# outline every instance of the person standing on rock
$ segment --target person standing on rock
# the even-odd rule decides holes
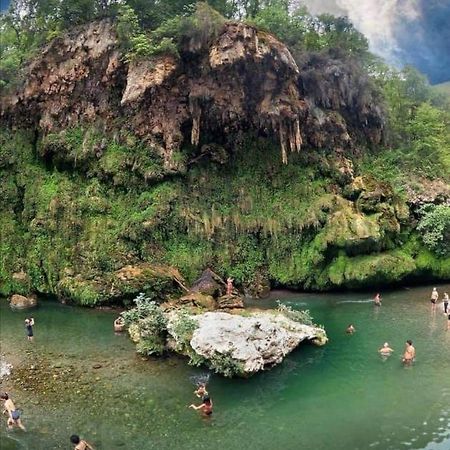
[[[0,397],[4,402],[4,407],[3,414],[8,413],[8,418],[7,423],[8,429],[13,429],[14,425],[18,427],[24,431],[26,430],[20,419],[20,413],[13,402],[9,397],[8,393],[1,393]]]
[[[228,277],[227,280],[227,286],[226,295],[228,296],[232,295],[233,287],[233,282],[234,280],[230,277]]]
[[[432,291],[430,300],[431,302],[432,309],[434,309],[436,308],[436,304],[439,297],[438,291],[437,290],[435,286]]]
[[[33,333],[34,320],[33,318],[25,319],[25,326],[27,335],[27,339],[30,341],[34,340],[33,339],[34,334]]]
[[[80,439],[80,437],[79,436],[74,434],[75,435],[70,436],[70,439],[71,443],[75,445],[74,450],[94,450],[94,448],[84,440]]]

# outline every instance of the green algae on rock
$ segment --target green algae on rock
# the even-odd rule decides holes
[[[2,295],[38,293],[53,294],[86,306],[125,302],[143,290],[159,301],[181,295],[185,282],[192,283],[208,266],[223,277],[231,276],[250,293],[264,297],[272,285],[312,290],[343,288],[372,288],[376,285],[422,279],[445,279],[449,277],[449,256],[429,248],[416,229],[424,201],[448,208],[448,185],[435,182],[434,196],[414,195],[408,185],[405,193],[368,172],[367,161],[376,161],[375,147],[386,154],[382,141],[385,131],[385,115],[380,94],[357,64],[335,54],[307,55],[300,65],[280,41],[248,24],[229,23],[202,45],[191,47],[187,39],[179,50],[179,59],[167,54],[154,57],[150,63],[123,60],[113,21],[103,20],[73,30],[50,42],[25,72],[25,82],[2,97],[1,116],[5,126],[0,133],[0,291]],[[165,267],[169,276],[149,270],[136,277],[120,278],[125,267]],[[434,224],[428,219],[426,233],[433,237]],[[435,213],[435,222],[449,216]],[[441,226],[440,243],[448,228]]]

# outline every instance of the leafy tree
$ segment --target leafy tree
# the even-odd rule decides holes
[[[417,228],[418,231],[422,232],[422,237],[423,241],[428,248],[437,254],[443,256],[450,255],[450,207],[446,205],[426,205],[421,209],[422,217]]]

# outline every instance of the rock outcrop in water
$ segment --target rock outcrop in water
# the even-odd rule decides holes
[[[197,312],[189,312],[185,309],[171,309],[164,312],[154,305],[149,308],[138,306],[134,312],[124,314],[130,336],[137,345],[137,351],[143,355],[160,354],[168,350],[187,356],[193,365],[204,365],[225,376],[249,376],[278,364],[304,340],[319,346],[325,345],[328,340],[324,329],[297,320],[282,311],[258,311],[248,312],[244,315],[219,311]],[[289,310],[292,316],[300,313]],[[146,317],[141,316],[146,310]],[[129,322],[130,317],[134,318]]]
[[[246,316],[234,315],[223,312],[208,312],[195,317],[198,323],[198,327],[194,332],[190,344],[193,350],[207,361],[223,358],[229,359],[232,363],[241,368],[243,376],[247,376],[281,363],[283,359],[303,341],[308,341],[318,345],[323,345],[328,341],[324,330],[317,327],[301,324],[275,312],[256,312]]]
[[[26,309],[35,307],[37,304],[37,296],[32,294],[28,296],[18,295],[20,294],[13,294],[9,300],[10,304],[10,307],[14,309]]]

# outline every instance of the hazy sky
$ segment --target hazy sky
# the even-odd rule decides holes
[[[300,3],[306,4],[309,10],[315,14],[327,12],[337,15],[347,15],[352,22],[369,40],[372,51],[386,59],[390,62],[399,65],[410,64],[427,74],[431,82],[436,83],[450,80],[450,0],[300,0]]]

